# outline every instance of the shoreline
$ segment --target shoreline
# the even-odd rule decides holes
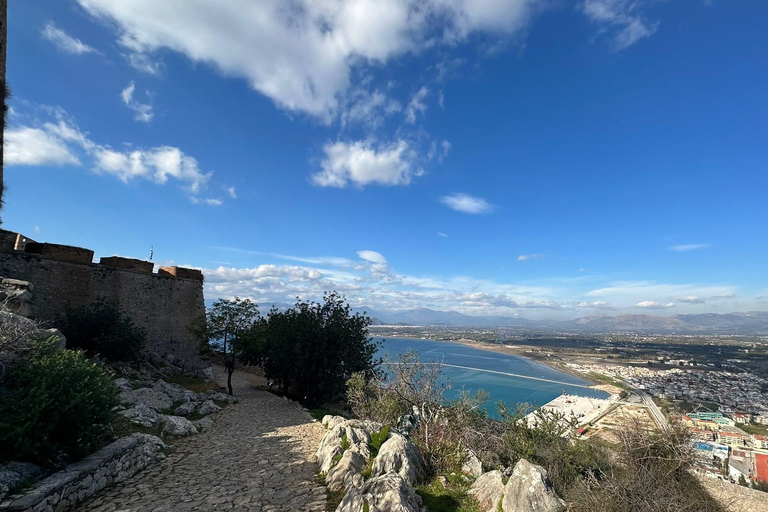
[[[429,341],[458,344],[472,347],[489,352],[494,352],[523,358],[533,362],[538,363],[563,373],[576,377],[585,381],[591,383],[590,388],[608,393],[612,397],[617,396],[622,390],[617,387],[597,380],[590,376],[581,373],[566,366],[561,366],[560,362],[549,361],[544,358],[532,357],[523,351],[500,344],[477,341],[469,339],[449,340],[434,340],[426,338],[420,338],[409,336],[396,335],[384,336],[374,336],[386,339],[387,338],[400,338],[421,339]]]

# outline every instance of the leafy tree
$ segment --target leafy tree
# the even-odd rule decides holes
[[[369,318],[360,314],[350,315],[350,307],[342,296],[334,292],[325,293],[322,303],[297,301],[294,307],[282,313],[274,309],[270,312],[264,333],[265,349],[264,369],[267,377],[276,381],[288,392],[301,398],[311,405],[339,398],[344,394],[346,381],[356,372],[371,370],[374,365],[373,356],[378,346],[369,338],[367,329],[371,322]]]
[[[236,353],[239,341],[243,338],[247,339],[247,334],[260,320],[260,314],[258,310],[258,306],[249,299],[241,299],[237,296],[233,300],[225,299],[218,299],[207,313],[207,338],[218,348],[225,358],[225,365],[228,375],[228,394],[233,395],[231,380],[234,369]]]
[[[57,326],[67,339],[67,347],[83,350],[90,355],[97,354],[109,360],[118,361],[134,361],[141,358],[147,341],[145,329],[135,325],[132,319],[121,311],[117,303],[100,299],[89,305],[68,310],[62,318],[57,322]]]

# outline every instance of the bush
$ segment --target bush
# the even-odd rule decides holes
[[[119,404],[118,391],[109,372],[86,358],[82,352],[69,350],[53,351],[49,341],[31,358],[15,366],[8,379],[8,393],[0,398],[0,462],[10,460],[26,460],[45,465],[49,464],[63,452],[75,460],[96,450],[107,437],[110,422],[114,419],[113,409]]]
[[[67,342],[67,347],[82,350],[91,355],[97,354],[110,361],[133,361],[141,359],[146,343],[146,334],[144,329],[135,325],[130,317],[121,312],[116,303],[99,300],[90,305],[70,310],[57,322],[58,329],[65,335]]]

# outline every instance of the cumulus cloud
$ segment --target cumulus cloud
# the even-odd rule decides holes
[[[640,40],[654,34],[658,27],[658,23],[650,23],[643,19],[639,12],[644,4],[643,0],[584,0],[581,6],[582,12],[592,21],[602,27],[601,32],[609,33],[612,38],[612,48],[616,51],[622,51]]]
[[[534,254],[520,255],[518,256],[517,260],[520,261],[524,261],[542,259],[545,257],[543,254],[533,253]]]
[[[121,97],[124,104],[135,113],[135,120],[147,123],[151,121],[154,115],[152,105],[147,103],[142,103],[134,98],[135,84],[132,80],[129,85],[121,91]]]
[[[64,52],[77,55],[89,53],[100,53],[96,49],[67,34],[65,31],[57,27],[54,22],[50,21],[44,26],[41,32],[43,38],[53,43],[60,50]]]
[[[540,0],[297,0],[289,2],[270,0],[256,2],[237,0],[212,4],[207,0],[133,0],[129,2],[116,2],[112,0],[76,0],[92,16],[112,22],[118,31],[118,40],[132,60],[145,61],[158,50],[166,49],[183,54],[194,62],[210,64],[224,74],[245,78],[252,88],[270,98],[281,108],[306,113],[328,121],[336,115],[342,98],[351,86],[353,68],[366,65],[379,65],[397,57],[439,45],[453,45],[464,41],[473,33],[479,32],[507,38],[522,31]]]
[[[81,165],[80,161],[70,150],[66,143],[54,134],[41,128],[21,127],[7,130],[5,134],[4,164],[8,166],[39,166],[48,165],[52,166]]]
[[[321,171],[313,175],[311,179],[314,184],[323,187],[332,187],[343,188],[350,184],[360,187],[372,184],[393,186],[409,184],[413,178],[423,173],[417,162],[417,156],[406,141],[400,140],[387,145],[377,145],[369,141],[343,142],[328,143],[324,148],[325,158],[321,163]]]
[[[671,308],[676,305],[673,303],[660,303],[653,301],[645,300],[647,301],[642,301],[636,304],[636,307],[646,309],[660,309]]]
[[[213,174],[203,172],[195,158],[172,146],[162,146],[151,148],[117,149],[94,142],[86,133],[82,132],[70,117],[62,109],[50,109],[55,120],[32,126],[13,127],[6,132],[6,144],[5,161],[7,165],[81,165],[80,158],[76,154],[89,159],[94,173],[113,175],[125,183],[138,179],[143,179],[162,185],[174,179],[190,196],[195,204],[221,205],[221,199],[204,199],[196,197],[204,189]]]
[[[711,244],[705,243],[701,243],[699,244],[687,244],[675,245],[668,247],[668,250],[678,252],[686,252],[706,248],[711,247]]]
[[[490,213],[495,208],[484,199],[466,194],[462,193],[458,193],[447,196],[443,196],[440,200],[440,202],[454,210],[470,214],[479,214]]]

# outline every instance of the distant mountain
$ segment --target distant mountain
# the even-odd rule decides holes
[[[355,308],[352,312],[367,313],[368,317],[388,325],[420,325],[482,327],[490,327],[494,326],[505,327],[537,327],[538,322],[514,317],[494,316],[472,316],[453,311],[441,311],[423,308],[391,312],[374,311],[367,308]]]

